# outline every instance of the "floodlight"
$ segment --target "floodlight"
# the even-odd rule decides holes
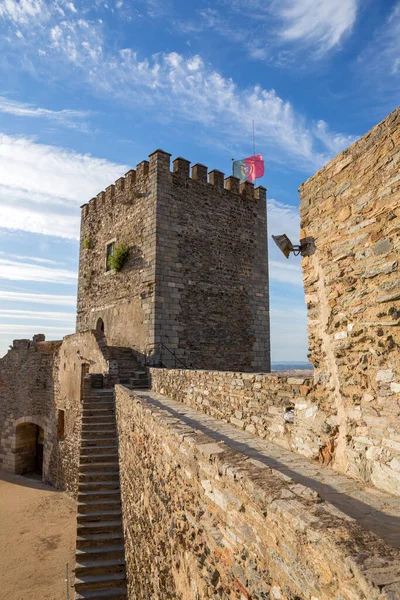
[[[311,242],[303,240],[299,245],[293,245],[292,243],[286,234],[276,236],[272,235],[273,240],[284,255],[288,259],[291,252],[296,256],[300,255],[304,256]]]

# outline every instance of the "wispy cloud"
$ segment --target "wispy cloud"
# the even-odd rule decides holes
[[[394,91],[395,95],[394,98],[390,97],[390,101],[394,100],[398,105],[398,94],[400,82],[400,2],[398,1],[394,6],[387,18],[381,26],[377,28],[372,40],[358,58],[358,62],[362,67],[362,71],[361,75],[368,85],[372,92],[376,90],[381,99],[388,100],[387,91]],[[371,78],[373,82],[371,87]]]
[[[26,24],[36,19],[41,19],[47,17],[49,13],[46,3],[41,0],[0,0],[0,18],[9,19],[14,22],[20,24]]]
[[[49,321],[75,322],[75,315],[76,314],[72,313],[49,311],[15,310],[0,309],[0,320],[5,319],[18,319],[41,320],[44,322]]]
[[[44,333],[48,331],[54,333],[52,334],[59,332],[61,337],[66,334],[66,327],[56,326],[50,326],[44,323],[41,325],[35,324],[31,325],[27,324],[26,325],[4,324],[0,324],[0,333],[4,334],[15,335],[15,334],[20,335],[22,334],[29,335],[35,334],[39,332]]]
[[[232,79],[223,77],[199,56],[184,56],[178,53],[160,53],[142,61],[132,49],[121,49],[117,55],[110,55],[100,46],[97,31],[93,42],[87,22],[59,26],[54,49],[58,51],[63,59],[81,69],[82,74],[97,91],[109,95],[130,106],[150,111],[153,117],[164,119],[168,116],[172,120],[176,118],[198,123],[216,139],[223,138],[225,143],[241,145],[248,136],[252,118],[256,117],[256,137],[270,155],[270,160],[288,164],[288,155],[292,166],[312,172],[331,158],[331,149],[313,133],[313,123],[307,123],[304,117],[296,112],[290,102],[284,100],[272,89],[268,90],[259,85],[248,88],[240,88]],[[84,48],[83,39],[89,45]]]
[[[64,126],[71,128],[78,129],[82,131],[87,131],[87,126],[84,121],[90,114],[88,111],[84,111],[65,109],[58,111],[37,107],[29,104],[9,99],[3,96],[0,96],[0,113],[3,113],[22,118],[29,118],[44,119],[56,122]]]
[[[76,297],[72,296],[51,294],[16,292],[11,292],[0,290],[0,299],[12,302],[19,302],[50,305],[67,306],[76,307]]]
[[[274,3],[278,16],[282,23],[279,33],[282,40],[289,42],[300,42],[308,46],[314,46],[320,54],[325,54],[339,44],[345,36],[350,33],[356,21],[358,8],[358,0],[280,0]]]
[[[67,149],[36,143],[33,139],[9,136],[0,134],[0,205],[2,213],[2,227],[77,239],[79,235],[80,206],[126,172],[127,167],[115,164],[103,159],[77,153]]]
[[[12,281],[29,281],[64,284],[75,284],[77,279],[77,274],[74,272],[66,269],[54,268],[50,268],[45,266],[0,258],[0,279]]]

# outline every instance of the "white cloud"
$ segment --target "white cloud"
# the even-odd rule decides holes
[[[283,23],[279,34],[284,41],[299,42],[317,47],[320,53],[325,53],[339,44],[345,35],[349,33],[353,27],[357,18],[358,0],[280,0],[274,4]]]
[[[400,73],[400,2],[398,1],[381,27],[378,27],[372,41],[363,52],[359,58],[359,63],[363,64],[363,76],[368,78],[368,84],[371,89],[370,75],[373,74],[374,80],[372,89],[377,88],[379,96],[383,94],[383,88],[394,88],[397,94],[395,98],[396,104],[398,104],[398,92]]]
[[[39,257],[29,256],[20,255],[7,253],[3,251],[0,251],[0,256],[7,256],[5,257],[16,259],[20,261],[23,260],[28,260],[31,262],[36,262],[44,264],[55,265],[59,265],[60,263],[56,261],[49,259]]]
[[[89,116],[90,113],[86,111],[82,111],[66,109],[58,111],[55,111],[43,108],[33,106],[29,104],[9,99],[3,96],[0,96],[0,113],[3,113],[23,118],[37,118],[55,121],[62,125],[73,128],[77,128],[84,131],[86,128],[82,120]]]
[[[71,313],[50,311],[42,311],[20,310],[12,310],[0,309],[0,320],[5,319],[18,319],[41,320],[44,322],[49,321],[75,322],[75,314]]]
[[[0,290],[0,299],[12,302],[24,302],[36,304],[54,305],[61,306],[67,306],[76,307],[76,297],[74,296],[47,294],[36,293],[12,292],[4,291]]]
[[[32,20],[44,18],[48,16],[48,10],[46,7],[46,3],[41,0],[0,0],[0,18],[8,19],[19,24],[24,24],[31,23]]]
[[[324,120],[319,120],[316,124],[314,131],[315,136],[319,139],[332,154],[333,156],[339,153],[346,148],[356,141],[357,136],[348,135],[342,134],[338,134],[330,132],[328,124]]]
[[[232,79],[224,77],[203,61],[200,56],[184,56],[175,52],[158,54],[142,61],[132,49],[123,49],[116,55],[108,55],[99,42],[99,33],[95,25],[81,20],[73,24],[69,23],[60,24],[53,46],[66,61],[81,69],[81,73],[97,91],[109,95],[130,106],[150,111],[155,118],[183,119],[200,124],[216,138],[222,138],[224,142],[242,147],[245,140],[251,140],[251,119],[255,118],[257,141],[269,155],[269,159],[312,172],[320,167],[332,157],[329,137],[341,138],[326,132],[327,141],[314,135],[312,123],[308,124],[304,118],[296,113],[291,103],[279,97],[273,89],[267,90],[258,85],[248,88],[240,88]]]
[[[32,139],[11,136],[0,134],[0,206],[2,213],[2,227],[9,229],[17,229],[50,235],[78,239],[80,214],[79,207],[127,171],[128,167],[115,164],[103,159],[95,158],[89,155],[82,155],[67,149],[35,143]]]
[[[34,264],[24,263],[13,260],[9,260],[0,258],[0,279],[12,281],[29,281],[64,284],[75,284],[77,279],[77,274],[74,272],[66,269],[54,268],[50,268],[45,266]]]
[[[48,331],[54,333],[59,332],[63,335],[59,336],[68,335],[66,331],[67,327],[55,326],[49,326],[46,324],[41,325],[35,324],[31,325],[25,324],[27,325],[4,324],[0,324],[0,334],[7,334],[12,335],[19,334],[17,335],[23,334],[30,335],[38,333],[45,333]]]

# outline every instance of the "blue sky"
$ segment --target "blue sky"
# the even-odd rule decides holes
[[[256,128],[256,150],[265,157],[266,175],[258,182],[268,188],[269,234],[286,232],[295,242],[298,238],[298,186],[331,158],[382,119],[398,104],[400,77],[400,0],[221,0],[190,3],[179,0],[118,0],[83,2],[28,0],[0,0],[0,208],[0,356],[4,354],[12,340],[43,331],[49,339],[58,339],[74,330],[80,206],[158,148],[229,173],[232,156],[239,159],[252,154],[252,119]],[[272,348],[274,361],[307,359],[306,319],[299,258],[284,259],[272,245],[270,251]]]

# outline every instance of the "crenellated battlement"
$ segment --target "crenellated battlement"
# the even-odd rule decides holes
[[[136,169],[129,170],[124,177],[119,178],[87,203],[81,206],[83,219],[99,210],[106,205],[113,205],[117,198],[129,193],[136,188],[139,193],[143,193],[145,187],[149,185],[150,178],[153,174],[157,175],[161,173],[166,176],[169,172],[174,183],[185,182],[187,186],[192,183],[210,186],[210,189],[215,188],[229,192],[245,201],[266,201],[266,188],[247,182],[240,183],[239,179],[231,175],[226,178],[224,173],[216,169],[209,171],[207,166],[196,162],[192,167],[190,161],[179,156],[173,160],[171,169],[171,154],[159,149],[149,155],[149,161],[145,160],[136,165]]]

